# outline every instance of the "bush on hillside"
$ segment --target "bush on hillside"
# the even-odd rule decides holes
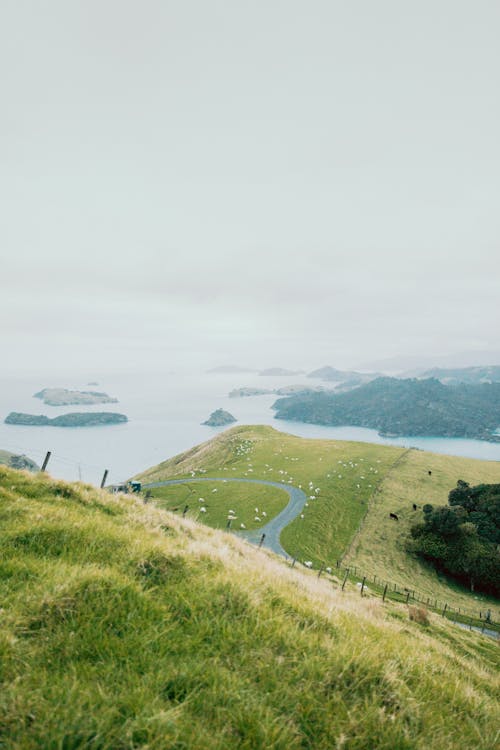
[[[471,590],[477,589],[500,596],[500,554],[498,548],[500,541],[500,484],[471,486],[460,479],[456,488],[449,493],[449,506],[434,508],[430,505],[424,505],[424,522],[414,525],[411,531],[413,539],[412,549],[437,567],[469,586]]]

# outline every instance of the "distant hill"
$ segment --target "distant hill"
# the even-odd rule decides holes
[[[334,382],[342,383],[349,381],[353,386],[367,382],[381,376],[380,373],[363,373],[355,371],[345,371],[339,370],[330,366],[325,366],[309,373],[307,377],[312,378],[316,378]]]
[[[118,399],[114,398],[103,392],[87,391],[70,390],[63,388],[46,388],[41,391],[34,394],[34,397],[42,400],[45,404],[53,406],[78,405],[90,405],[102,403],[117,403]]]
[[[426,378],[435,378],[448,385],[456,385],[462,383],[474,384],[485,383],[500,382],[500,365],[494,366],[475,367],[459,368],[433,368],[422,373],[419,377]]]
[[[276,418],[328,425],[350,425],[366,427],[378,430],[381,435],[402,436],[429,436],[460,437],[495,441],[500,441],[500,436],[493,433],[500,427],[500,384],[446,386],[435,379],[401,379],[382,377],[347,393],[323,393],[293,396],[275,401]]]
[[[44,415],[34,415],[22,413],[12,412],[4,420],[6,424],[30,426],[76,427],[98,426],[123,423],[128,421],[126,415],[110,412],[70,413],[58,416],[52,419]]]

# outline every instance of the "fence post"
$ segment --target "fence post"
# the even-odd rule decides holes
[[[447,603],[445,603],[444,606],[443,610],[442,615],[445,616],[445,613],[447,609]]]
[[[45,472],[46,469],[50,458],[51,456],[51,451],[47,451],[46,455],[41,468],[41,472]]]
[[[259,548],[261,548],[263,543],[266,536],[266,535],[267,534],[263,533],[260,540],[259,544]]]
[[[318,575],[318,579],[319,579],[323,571],[324,567],[323,565],[322,565],[319,570]]]
[[[342,586],[342,590],[343,592],[349,573],[349,567],[348,569],[347,567],[346,572]]]
[[[108,469],[107,468],[104,472],[101,482],[100,487],[100,489],[103,489],[105,485],[106,480],[109,472],[108,473]]]
[[[384,589],[383,596],[383,603],[385,600],[386,594],[388,586],[386,582]]]
[[[363,579],[361,587],[360,594],[362,597],[364,589],[365,586],[366,576],[364,576]]]
[[[406,602],[404,603],[408,604],[410,595],[411,592],[409,591],[408,590],[406,598]]]
[[[185,517],[186,514],[189,508],[189,507],[187,504],[184,508],[182,516]]]
[[[296,561],[296,558],[297,560],[296,555],[293,559],[291,567],[292,569],[295,565]]]
[[[229,530],[231,527],[231,520],[230,518],[227,522],[226,528]]]

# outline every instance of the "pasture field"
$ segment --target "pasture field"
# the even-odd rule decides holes
[[[328,750],[453,750],[464,747],[489,750],[498,745],[499,644],[478,634],[462,630],[431,614],[428,623],[410,620],[407,607],[344,592],[309,571],[292,568],[282,560],[231,535],[144,503],[136,496],[113,495],[82,484],[72,484],[0,467],[0,746],[6,750],[64,749],[113,750]]]
[[[431,567],[406,551],[411,525],[422,518],[422,505],[427,502],[445,505],[450,491],[460,478],[473,484],[500,482],[500,463],[428,453],[424,451],[357,442],[312,440],[285,434],[266,426],[238,426],[222,433],[212,440],[164,462],[138,475],[144,482],[195,476],[231,476],[278,481],[301,488],[308,498],[307,507],[281,534],[281,544],[292,557],[311,561],[315,568],[325,565],[335,567],[337,560],[357,566],[360,571],[411,589],[421,594],[476,613],[488,607],[496,620],[500,620],[500,608],[497,601],[479,593],[472,593],[443,576],[438,576]],[[391,512],[398,516],[398,522],[389,518]],[[419,507],[413,512],[413,502]]]
[[[453,606],[475,611],[490,608],[495,615],[495,621],[500,621],[500,607],[497,600],[479,593],[471,593],[448,578],[437,573],[431,565],[427,565],[407,551],[407,543],[411,526],[423,517],[422,508],[423,504],[446,505],[449,490],[455,486],[459,478],[473,485],[500,482],[500,467],[499,463],[429,453],[412,449],[402,457],[396,468],[386,475],[370,503],[370,510],[360,532],[355,538],[343,561],[345,565],[354,565],[383,579],[395,581],[401,586],[416,590],[423,596],[449,602],[453,601]],[[390,518],[391,511],[399,517],[397,522]],[[413,503],[417,504],[417,510],[413,511]]]
[[[260,528],[270,519],[279,513],[288,503],[289,497],[284,491],[277,488],[260,485],[252,485],[235,482],[199,482],[193,481],[185,484],[153,488],[151,492],[151,499],[157,506],[167,510],[182,514],[187,504],[189,509],[186,514],[190,518],[201,521],[212,528],[225,529],[229,518],[233,518],[231,528],[235,531],[242,529],[242,524],[245,529],[251,530]]]

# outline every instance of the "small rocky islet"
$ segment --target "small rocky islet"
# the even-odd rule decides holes
[[[206,421],[202,423],[204,425],[217,427],[224,426],[235,423],[237,420],[232,414],[227,411],[220,408],[211,413],[209,417]]]

